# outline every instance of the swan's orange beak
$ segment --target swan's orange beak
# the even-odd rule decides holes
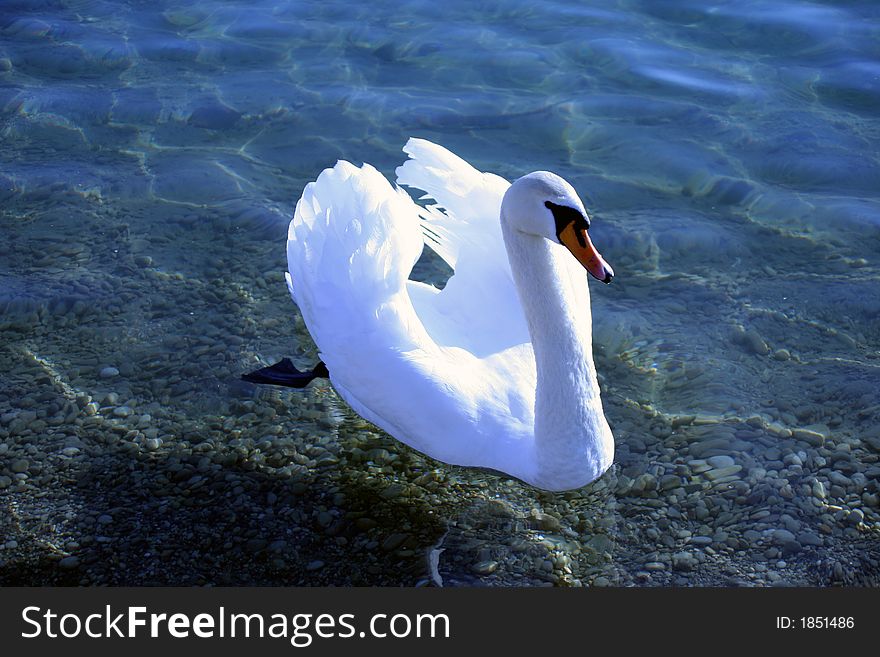
[[[559,233],[560,240],[591,275],[607,284],[611,282],[614,272],[592,244],[586,228],[576,228],[576,222],[572,222]]]

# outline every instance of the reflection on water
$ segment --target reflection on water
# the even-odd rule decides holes
[[[0,8],[0,333],[0,501],[11,513],[0,561],[1,581],[89,583],[362,583],[695,585],[877,583],[880,518],[880,332],[880,193],[880,67],[875,4],[760,2],[478,3],[413,1],[382,8],[337,2],[8,1]],[[593,291],[596,354],[607,413],[618,441],[616,467],[592,487],[558,496],[541,493],[495,474],[444,466],[415,454],[355,417],[326,385],[304,393],[259,389],[237,381],[240,372],[287,354],[308,365],[317,354],[283,286],[285,227],[303,185],[339,158],[370,162],[391,176],[409,135],[435,140],[484,169],[512,178],[534,169],[553,169],[574,183],[596,216],[594,238],[619,275],[612,286]],[[446,276],[437,258],[426,254],[415,275],[438,283]],[[243,554],[251,564],[233,577],[226,567]],[[154,556],[168,553],[178,561],[156,565]]]

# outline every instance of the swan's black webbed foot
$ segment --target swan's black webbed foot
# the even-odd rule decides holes
[[[325,364],[321,360],[311,372],[300,372],[287,357],[277,363],[242,375],[242,380],[258,384],[267,384],[299,388],[303,388],[316,378],[326,378],[330,376]]]

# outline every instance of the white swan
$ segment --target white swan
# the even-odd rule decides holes
[[[589,241],[589,218],[572,185],[550,172],[535,172],[511,184],[496,175],[480,172],[444,148],[422,139],[410,139],[404,149],[412,158],[397,169],[398,183],[424,191],[436,204],[421,208],[367,163],[360,168],[342,160],[306,186],[290,225],[287,245],[289,289],[327,366],[303,375],[283,361],[302,386],[316,376],[328,376],[337,392],[358,414],[406,444],[442,462],[496,469],[540,488],[557,491],[578,488],[598,478],[613,463],[614,439],[603,413],[592,353],[590,300],[585,269],[607,283],[614,274]],[[426,243],[455,270],[443,290],[408,279]],[[255,375],[258,382],[285,383]]]

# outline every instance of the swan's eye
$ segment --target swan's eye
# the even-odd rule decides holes
[[[575,233],[580,237],[581,231],[589,229],[590,225],[590,220],[577,209],[569,206],[561,205],[546,201],[544,205],[552,212],[556,226],[556,233],[557,239],[561,240],[560,236],[563,230],[573,224],[575,229]]]

